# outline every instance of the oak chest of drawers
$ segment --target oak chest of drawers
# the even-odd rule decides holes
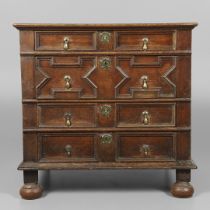
[[[42,188],[38,183],[38,170],[65,169],[154,169],[176,169],[176,181],[171,190],[173,195],[179,197],[190,197],[193,193],[193,188],[190,184],[190,173],[196,166],[191,159],[190,117],[191,77],[191,32],[197,23],[182,23],[178,24],[41,24],[15,24],[14,26],[20,30],[20,44],[23,110],[23,161],[18,168],[24,172],[24,185],[19,192],[24,199],[34,199],[41,196]]]

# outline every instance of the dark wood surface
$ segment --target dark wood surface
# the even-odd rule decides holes
[[[37,183],[38,177],[38,170],[63,169],[79,169],[156,168],[177,169],[176,182],[173,186],[171,192],[175,197],[191,197],[194,189],[189,185],[191,169],[197,168],[191,159],[191,107],[191,32],[197,23],[163,23],[161,24],[15,24],[13,25],[20,30],[20,44],[23,112],[23,143],[24,147],[23,162],[18,168],[24,171],[24,181],[26,185],[21,190],[21,196],[26,199],[40,198],[42,190]],[[102,39],[105,33],[105,41]],[[66,148],[70,148],[69,153]]]
[[[124,29],[143,28],[150,28],[154,29],[159,28],[173,28],[177,29],[184,28],[192,29],[198,25],[198,23],[196,22],[187,22],[183,23],[184,22],[180,23],[116,23],[106,24],[108,23],[100,24],[90,24],[86,23],[82,24],[64,24],[60,23],[56,24],[48,23],[16,23],[12,25],[15,27],[21,30],[27,29],[35,30],[39,29],[39,30],[43,29],[46,30],[50,30],[54,28],[62,29],[66,30],[71,29],[85,28],[86,29],[92,28],[96,29],[101,28],[99,29],[109,28],[116,29],[120,28]]]
[[[75,170],[86,169],[84,170],[105,169],[178,169],[184,170],[189,169],[196,169],[197,167],[193,161],[192,160],[188,160],[184,161],[168,161],[167,162],[161,161],[160,162],[156,161],[152,161],[146,162],[147,161],[129,162],[99,162],[101,163],[95,162],[71,163],[72,162],[59,163],[61,164],[49,162],[48,163],[42,162],[30,162],[32,161],[23,162],[18,166],[19,170],[29,171],[34,170],[68,170],[70,169]]]
[[[38,159],[43,162],[51,161],[55,162],[70,161],[76,162],[81,161],[94,161],[95,159],[95,136],[90,134],[89,135],[85,134],[81,134],[61,135],[52,135],[48,134],[50,135],[40,135],[39,142],[39,147],[38,151],[39,155]],[[71,145],[71,150],[69,155],[68,155],[66,150],[65,149],[66,145]]]

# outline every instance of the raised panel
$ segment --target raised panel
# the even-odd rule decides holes
[[[117,146],[116,144],[117,152],[117,160],[120,161],[175,161],[176,157],[176,134],[174,133],[120,133],[118,134],[117,135]]]
[[[153,51],[164,50],[162,51],[169,50],[175,50],[176,48],[176,31],[161,31],[155,30],[151,31],[147,30],[141,30],[139,31],[117,31],[116,34],[115,49],[124,51],[125,50],[127,51],[132,50],[143,51],[141,50]],[[143,48],[143,40],[144,38],[148,39],[148,43],[146,49]]]
[[[122,57],[117,57],[117,61],[116,68],[121,74],[123,78],[115,87],[115,92],[116,98],[162,98],[160,97],[172,98],[176,97],[176,77],[175,73],[177,69],[176,66],[176,56],[147,56],[149,57],[143,56],[120,56]]]
[[[67,31],[63,32],[59,31],[52,31],[42,32],[39,31],[35,32],[35,39],[36,37],[35,44],[35,50],[44,51],[63,51],[64,49],[64,41],[65,37],[68,37],[69,41],[68,47],[67,51],[85,51],[90,50],[88,51],[96,50],[96,32],[92,31],[73,31],[69,32]]]
[[[89,78],[92,73],[96,70],[95,57],[91,57],[63,56],[57,57],[36,57],[36,70],[35,74],[36,80],[36,94],[38,99],[74,99],[97,98],[97,87]],[[67,88],[67,82],[65,77],[69,77],[69,85]]]
[[[126,103],[127,104],[117,104],[117,126],[120,127],[160,127],[175,126],[176,114],[176,104],[174,103],[152,103],[154,104],[148,103],[134,103],[130,104]],[[143,113],[147,112],[146,115]]]
[[[94,104],[39,104],[38,107],[38,119],[39,127],[54,127],[54,128],[58,127],[72,129],[70,128],[83,127],[96,127],[96,108]]]
[[[39,137],[39,161],[44,162],[69,162],[73,161],[77,162],[84,161],[82,162],[91,161],[96,161],[96,138],[94,134],[66,134],[62,133],[60,134],[56,134],[50,133],[52,134],[40,134]],[[70,147],[69,154],[68,153],[68,149],[67,151],[66,147]]]

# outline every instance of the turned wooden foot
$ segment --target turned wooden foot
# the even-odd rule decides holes
[[[20,190],[20,194],[23,199],[31,200],[39,198],[42,196],[43,189],[38,183],[38,171],[36,170],[28,170],[30,171],[25,171],[23,172],[24,178],[24,184]]]
[[[192,197],[192,196],[194,192],[194,190],[192,186],[189,182],[177,182],[173,184],[171,188],[171,192],[173,196],[181,198],[185,198]]]
[[[194,192],[193,186],[190,184],[191,178],[191,171],[187,169],[178,169],[180,170],[176,170],[176,183],[173,184],[171,188],[171,192],[173,196],[180,198],[185,198],[192,197],[192,196]]]
[[[22,188],[20,190],[20,194],[23,199],[31,200],[39,198],[42,196],[43,189],[39,184],[33,183],[26,183],[28,184],[24,184]]]

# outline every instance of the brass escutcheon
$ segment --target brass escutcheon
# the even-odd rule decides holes
[[[100,107],[100,111],[103,116],[108,117],[109,117],[110,114],[112,110],[112,106],[110,105],[104,104],[106,105],[101,105]]]
[[[99,60],[99,61],[101,68],[105,69],[106,70],[110,68],[111,66],[111,59],[108,57],[104,57]]]
[[[110,144],[112,141],[112,135],[110,134],[104,134],[100,136],[101,142],[103,144]]]
[[[109,43],[111,37],[111,33],[109,32],[102,32],[99,34],[100,40],[102,43]]]

